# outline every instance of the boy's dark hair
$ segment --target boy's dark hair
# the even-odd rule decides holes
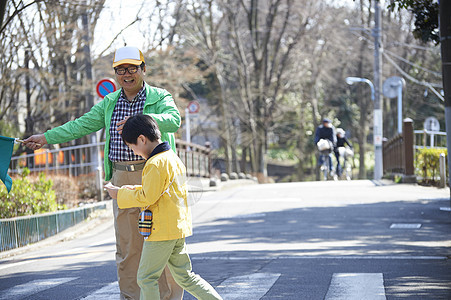
[[[122,132],[122,138],[125,143],[130,144],[136,144],[139,136],[143,135],[151,141],[156,141],[161,138],[161,133],[155,120],[149,115],[138,114],[128,118],[124,125]]]

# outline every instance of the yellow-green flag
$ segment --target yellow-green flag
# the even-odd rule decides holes
[[[0,179],[5,185],[9,193],[12,187],[12,180],[10,176],[7,174],[8,170],[11,160],[12,153],[13,151],[13,147],[15,139],[13,138],[8,137],[0,136]]]

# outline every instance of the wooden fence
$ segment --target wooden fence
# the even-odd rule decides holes
[[[403,121],[403,132],[384,142],[383,145],[383,168],[384,176],[391,177],[395,175],[401,175],[403,182],[415,182],[416,180],[414,166],[414,140],[413,119],[408,118]]]

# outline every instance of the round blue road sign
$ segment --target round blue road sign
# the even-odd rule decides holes
[[[106,96],[108,94],[115,91],[116,89],[116,85],[112,79],[107,78],[99,81],[96,88],[97,94],[102,98]]]

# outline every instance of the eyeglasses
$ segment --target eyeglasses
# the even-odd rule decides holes
[[[132,67],[124,68],[114,68],[116,74],[119,75],[123,75],[128,71],[129,74],[133,74],[137,72],[139,68],[139,66],[130,66]]]

